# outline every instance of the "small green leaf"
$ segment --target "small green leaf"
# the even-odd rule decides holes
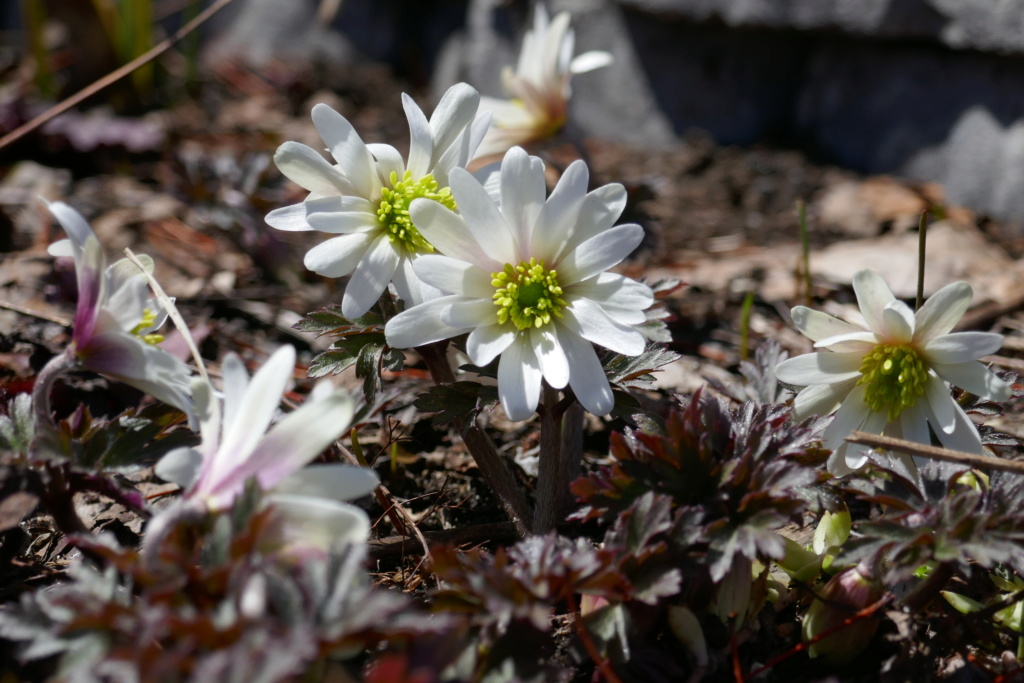
[[[442,426],[460,417],[493,407],[498,401],[497,387],[484,385],[468,381],[461,381],[451,384],[434,386],[427,392],[419,396],[413,404],[422,411],[437,413],[431,421],[436,426]]]

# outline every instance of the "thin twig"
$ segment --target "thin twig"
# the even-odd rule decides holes
[[[169,37],[148,51],[86,87],[77,93],[44,112],[0,139],[0,150],[72,108],[93,95],[125,77],[165,52],[204,23],[234,0],[218,0]]]
[[[1018,460],[1010,460],[994,457],[951,450],[943,448],[911,442],[896,438],[867,433],[855,430],[845,440],[850,443],[864,445],[874,448],[890,449],[936,460],[964,465],[974,468],[986,468],[1024,474],[1024,461]]]
[[[916,296],[915,311],[920,309],[923,303],[924,284],[925,278],[926,252],[927,221],[928,209],[921,211],[919,226],[918,259],[917,287]]]
[[[44,313],[23,307],[14,303],[0,300],[0,308],[7,309],[26,316],[33,317],[60,325],[64,327],[72,327],[72,321],[63,317],[55,316]]]

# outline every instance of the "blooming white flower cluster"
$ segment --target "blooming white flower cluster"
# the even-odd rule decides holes
[[[853,277],[853,285],[866,329],[799,305],[792,310],[793,321],[820,351],[787,360],[777,366],[777,377],[784,382],[805,387],[793,400],[796,418],[835,413],[835,418],[824,434],[826,447],[833,451],[827,469],[839,477],[863,466],[871,456],[870,448],[843,441],[853,429],[883,434],[925,444],[932,443],[928,426],[946,448],[975,453],[983,451],[978,430],[950,394],[950,384],[991,400],[1007,400],[1011,388],[977,360],[996,351],[1002,344],[1002,335],[980,332],[951,332],[970,304],[973,292],[968,284],[960,281],[939,289],[916,313],[896,298],[883,279],[874,271],[862,270]],[[911,457],[893,453],[888,463],[913,480],[917,470]]]
[[[558,13],[551,21],[543,3],[538,3],[535,8],[533,28],[525,33],[515,71],[506,66],[502,73],[503,87],[511,99],[507,100],[483,96],[481,106],[492,113],[491,125],[478,151],[479,156],[503,153],[511,147],[550,138],[559,132],[566,122],[571,91],[571,76],[604,67],[612,63],[612,55],[604,51],[589,51],[574,57],[575,36],[570,26],[569,12]]]

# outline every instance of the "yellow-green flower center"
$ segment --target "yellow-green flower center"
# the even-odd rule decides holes
[[[140,338],[144,343],[155,345],[164,341],[164,336],[159,334],[154,333],[143,335],[140,333],[144,330],[152,327],[156,321],[157,313],[145,307],[143,312],[143,316],[140,322],[131,330],[130,334]]]
[[[429,174],[413,181],[411,172],[407,170],[400,181],[395,171],[391,173],[390,179],[392,188],[382,188],[382,196],[377,213],[379,222],[388,232],[388,238],[393,244],[397,242],[411,252],[430,253],[434,252],[434,248],[420,233],[414,225],[409,214],[409,207],[414,199],[423,198],[434,200],[451,210],[456,210],[456,205],[449,188],[438,189],[438,185],[433,176]]]
[[[546,269],[543,261],[538,262],[532,257],[529,262],[522,262],[517,266],[506,264],[503,270],[492,274],[492,284],[496,289],[493,299],[495,305],[498,309],[497,314],[498,323],[503,325],[510,321],[521,331],[533,327],[540,328],[550,323],[553,316],[562,317],[561,307],[568,305],[561,297],[563,292],[558,282],[556,271]]]
[[[877,346],[863,358],[860,369],[863,375],[858,381],[858,385],[866,385],[865,402],[871,410],[886,413],[890,422],[895,420],[905,409],[910,407],[924,394],[927,375],[927,366],[914,348],[904,345],[882,344]]]

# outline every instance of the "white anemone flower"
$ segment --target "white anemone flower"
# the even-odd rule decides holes
[[[451,87],[442,98],[429,121],[410,96],[403,94],[403,104],[410,128],[410,151],[406,161],[394,147],[384,144],[365,144],[348,120],[325,104],[317,104],[312,111],[313,123],[336,163],[332,166],[317,150],[291,140],[281,145],[273,158],[284,175],[311,193],[304,202],[272,211],[265,219],[274,228],[291,231],[316,230],[335,235],[307,252],[304,262],[308,269],[327,277],[351,276],[342,299],[342,314],[351,319],[365,314],[392,281],[400,297],[411,305],[438,294],[431,288],[424,291],[411,265],[420,255],[433,252],[435,247],[422,237],[409,215],[408,206],[416,198],[428,198],[454,209],[447,179],[452,169],[464,167],[472,158],[487,129],[490,115],[478,113],[479,93],[464,82]]]
[[[148,298],[148,278],[129,259],[122,259],[108,267],[99,241],[86,221],[76,210],[61,202],[52,202],[47,206],[70,238],[50,245],[49,253],[56,257],[74,257],[78,289],[78,296],[72,340],[68,352],[79,366],[132,386],[185,412],[193,420],[194,413],[190,391],[191,370],[186,365],[157,346],[164,338],[155,332],[166,320],[167,314],[156,298]],[[153,260],[143,255],[138,258],[152,272]]]
[[[957,282],[939,289],[916,313],[895,297],[881,276],[867,269],[854,274],[853,285],[867,330],[800,305],[791,311],[796,326],[822,350],[783,361],[777,368],[777,377],[784,382],[805,387],[793,400],[796,418],[837,413],[824,434],[825,446],[833,451],[828,463],[829,471],[839,477],[863,466],[869,458],[870,448],[843,441],[854,430],[886,435],[930,445],[930,428],[946,448],[975,453],[983,451],[978,429],[950,394],[950,384],[991,400],[1007,400],[1011,388],[977,360],[996,351],[1002,344],[1002,335],[980,332],[951,332],[969,306],[973,292],[966,282]],[[891,454],[889,464],[909,478],[917,479],[916,467],[910,456]]]
[[[193,391],[200,416],[201,444],[196,448],[182,448],[169,452],[156,466],[157,475],[184,488],[186,500],[196,501],[212,512],[229,508],[252,477],[266,494],[264,499],[282,514],[284,527],[302,538],[287,539],[287,533],[278,533],[286,543],[309,545],[326,551],[345,543],[366,541],[370,526],[366,513],[345,501],[368,495],[380,482],[371,469],[342,465],[307,465],[346,430],[353,414],[353,400],[347,392],[334,389],[328,381],[318,384],[303,405],[270,427],[295,366],[295,350],[290,345],[279,348],[250,379],[240,358],[230,353],[223,362],[223,404],[209,383],[198,378],[193,381]]]
[[[406,310],[386,323],[385,332],[390,345],[400,348],[414,347],[469,333],[465,348],[472,362],[482,367],[500,355],[498,386],[502,406],[511,420],[525,420],[537,407],[542,378],[558,390],[570,385],[581,404],[593,414],[608,414],[614,403],[609,383],[591,342],[632,357],[643,352],[646,340],[635,326],[643,323],[654,296],[648,287],[624,276],[604,272],[624,260],[641,242],[644,230],[636,224],[613,225],[626,204],[626,192],[620,184],[605,185],[587,194],[588,170],[582,160],[572,163],[547,199],[543,163],[517,147],[507,153],[500,167],[500,208],[482,185],[466,171],[454,170],[450,177],[452,192],[459,205],[459,215],[433,201],[414,201],[410,211],[422,233],[446,255],[425,255],[414,264],[419,278],[449,294]]]
[[[603,51],[589,51],[573,57],[576,37],[570,27],[570,14],[562,11],[550,22],[545,5],[538,3],[535,10],[533,28],[525,33],[516,69],[505,67],[502,73],[503,87],[511,99],[507,100],[484,96],[481,100],[481,108],[492,113],[491,126],[478,152],[478,157],[502,153],[511,147],[550,138],[559,132],[566,122],[571,91],[571,75],[585,73],[611,64],[613,60],[611,53]]]

